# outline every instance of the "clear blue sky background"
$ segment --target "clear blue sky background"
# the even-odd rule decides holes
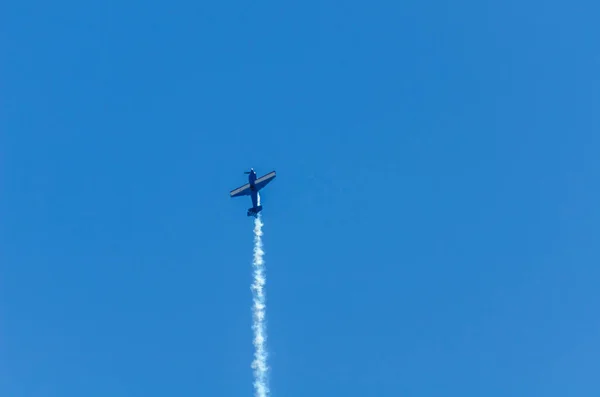
[[[0,381],[0,395],[10,397],[251,396],[251,291],[252,220],[245,215],[250,199],[229,199],[228,192],[246,181],[242,172],[252,166],[261,174],[275,169],[279,176],[263,193],[267,274],[269,348],[272,396],[462,396],[600,396],[600,294],[600,210],[600,104],[599,7],[596,2],[518,1],[256,1],[14,1],[3,2],[1,8]]]

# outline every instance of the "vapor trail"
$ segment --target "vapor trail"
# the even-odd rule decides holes
[[[252,327],[254,335],[253,343],[255,348],[254,357],[252,364],[254,380],[255,397],[265,397],[269,394],[268,381],[268,372],[266,342],[267,337],[266,328],[265,315],[266,308],[264,287],[266,282],[264,262],[263,259],[264,252],[262,248],[262,223],[260,215],[255,218],[254,226],[253,282],[251,288],[253,296],[253,304],[252,308],[253,316],[253,323]]]

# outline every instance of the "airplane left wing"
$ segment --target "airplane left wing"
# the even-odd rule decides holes
[[[276,171],[273,171],[261,177],[255,181],[255,187],[257,191],[261,189],[267,185],[270,181],[274,179],[276,175]]]
[[[251,191],[250,186],[250,184],[246,184],[244,185],[231,191],[230,194],[231,197],[237,197],[241,196],[250,195]]]

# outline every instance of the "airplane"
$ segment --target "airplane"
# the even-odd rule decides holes
[[[230,197],[238,197],[248,195],[252,196],[251,197],[253,207],[248,209],[247,216],[252,216],[256,218],[261,210],[259,191],[275,178],[277,172],[273,171],[257,179],[256,172],[252,169],[243,173],[249,175],[248,178],[249,183],[235,189],[230,192]]]

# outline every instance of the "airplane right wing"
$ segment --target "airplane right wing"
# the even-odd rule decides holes
[[[230,197],[238,197],[248,195],[251,193],[250,184],[246,184],[244,185],[231,191],[230,193]]]
[[[274,179],[276,175],[276,171],[272,171],[256,180],[254,184],[257,191],[261,189],[267,185],[270,181]]]

